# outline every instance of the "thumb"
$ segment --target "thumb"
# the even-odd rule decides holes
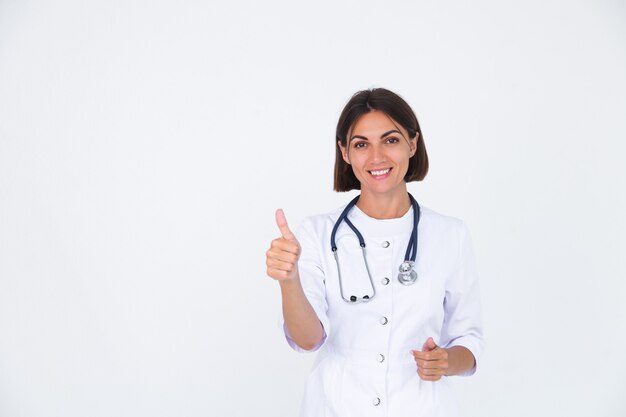
[[[431,351],[437,348],[438,347],[435,343],[432,337],[429,337],[423,346],[422,351]]]
[[[284,213],[282,209],[278,209],[275,216],[276,218],[276,222],[281,233],[283,238],[290,240],[296,240],[295,235],[291,231],[288,226],[288,224]]]

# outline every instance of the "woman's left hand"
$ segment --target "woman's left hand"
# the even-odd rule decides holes
[[[447,350],[436,345],[432,337],[429,337],[423,346],[422,351],[411,350],[417,365],[417,372],[421,379],[427,381],[437,381],[448,372],[449,364],[449,356]]]

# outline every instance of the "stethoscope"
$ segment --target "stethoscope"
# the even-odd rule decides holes
[[[339,217],[334,226],[331,235],[331,249],[334,255],[337,266],[339,279],[341,297],[345,301],[350,303],[370,301],[375,296],[376,292],[372,277],[368,266],[365,248],[366,246],[363,236],[350,220],[347,217],[349,212],[356,204],[360,196],[357,196],[349,203]],[[344,294],[341,271],[335,239],[336,232],[343,221],[351,228],[358,238],[369,279],[372,291],[372,295],[366,295],[359,297],[352,295],[347,299]],[[417,250],[418,234],[418,226],[420,218],[420,208],[417,202],[409,192],[408,194],[413,208],[414,216],[413,229],[405,255],[405,261],[400,264],[398,278],[399,282],[404,285],[411,285],[415,283],[417,279],[417,274],[414,269]]]

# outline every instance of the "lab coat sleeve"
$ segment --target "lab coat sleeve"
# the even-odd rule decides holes
[[[327,313],[328,307],[326,296],[325,277],[321,260],[321,243],[315,232],[311,218],[306,218],[302,223],[295,233],[298,241],[301,247],[301,252],[298,267],[300,279],[304,292],[323,327],[324,335],[321,341],[314,347],[310,350],[306,350],[297,345],[288,332],[286,327],[283,321],[283,330],[288,343],[293,349],[299,352],[313,352],[319,349],[324,343],[329,335],[330,329],[329,321]]]
[[[458,262],[453,271],[446,286],[444,305],[445,314],[440,343],[445,349],[454,346],[463,346],[470,350],[476,360],[476,366],[461,376],[472,376],[476,371],[483,349],[482,315],[479,288],[478,277],[470,234],[464,222],[460,221],[459,233]]]

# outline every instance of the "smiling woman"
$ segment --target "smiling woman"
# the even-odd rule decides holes
[[[427,173],[429,165],[423,137],[419,123],[414,113],[410,107],[402,98],[390,91],[382,88],[370,90],[365,90],[354,95],[344,108],[337,125],[336,139],[338,143],[336,150],[334,184],[335,191],[348,191],[354,189],[361,189],[361,184],[350,166],[350,162],[346,159],[347,153],[343,152],[346,148],[349,136],[351,141],[356,138],[368,140],[367,136],[360,136],[361,132],[356,129],[363,116],[369,116],[369,113],[376,113],[376,121],[380,120],[384,115],[389,123],[382,121],[382,125],[391,128],[381,135],[381,139],[393,133],[402,137],[411,146],[409,141],[413,141],[414,151],[409,160],[409,165],[405,177],[405,182],[418,181],[423,180]],[[364,128],[371,128],[372,123],[368,123]]]
[[[405,177],[409,175],[408,170],[409,161],[416,151],[417,134],[409,135],[408,131],[380,110],[373,110],[361,116],[351,129],[349,142],[347,146],[338,139],[338,149],[344,162],[349,165],[360,186],[361,194],[359,209],[367,211],[363,204],[383,199],[390,202],[389,197],[397,196],[404,197],[406,193],[406,182]],[[400,210],[404,213],[409,208],[401,206]],[[405,193],[397,193],[404,188]],[[401,213],[395,213],[397,217]]]
[[[290,346],[298,351],[319,351],[316,363],[308,379],[300,416],[456,416],[458,409],[447,378],[454,375],[470,375],[475,372],[483,345],[478,281],[469,234],[462,220],[440,214],[419,204],[407,190],[407,182],[423,180],[428,170],[428,158],[417,118],[406,102],[393,92],[381,88],[359,92],[347,103],[338,122],[336,136],[335,191],[360,190],[360,195],[348,204],[327,214],[308,217],[295,234],[290,230],[282,209],[276,211],[276,221],[282,236],[273,240],[267,254],[267,274],[281,284],[285,336]]]

